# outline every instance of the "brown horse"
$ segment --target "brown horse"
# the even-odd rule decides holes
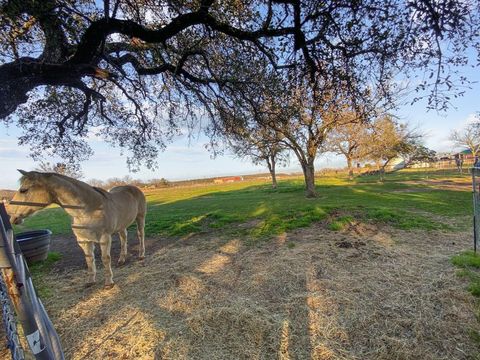
[[[18,224],[26,217],[40,209],[52,203],[60,205],[72,217],[72,230],[76,237],[79,245],[84,252],[88,270],[88,285],[95,283],[96,271],[94,252],[96,242],[100,246],[103,264],[105,269],[105,288],[110,288],[114,286],[110,254],[112,234],[118,233],[121,241],[121,252],[118,263],[124,264],[127,254],[127,227],[136,221],[139,244],[139,258],[143,259],[145,255],[144,236],[144,230],[146,210],[146,202],[144,194],[135,186],[121,186],[115,187],[108,191],[91,186],[81,181],[62,175],[54,173],[28,172],[19,170],[22,175],[20,188],[15,194],[8,208],[12,223]]]

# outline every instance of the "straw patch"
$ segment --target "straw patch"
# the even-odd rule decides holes
[[[59,333],[68,359],[212,359],[464,359],[477,354],[476,344],[469,334],[480,329],[474,315],[474,302],[448,258],[469,245],[470,233],[444,233],[437,231],[407,231],[353,222],[340,232],[327,230],[320,225],[288,232],[275,241],[251,247],[245,245],[245,239],[220,237],[207,234],[197,235],[188,240],[171,243],[149,254],[143,263],[131,262],[115,272],[116,287],[109,291],[101,290],[101,284],[89,290],[83,289],[84,270],[72,271],[69,277],[53,272],[46,276],[56,289],[46,306]],[[339,242],[348,242],[359,246],[339,247]]]
[[[165,297],[161,298],[158,302],[159,306],[171,312],[180,312],[186,314],[190,314],[199,307],[199,298],[204,290],[204,286],[199,278],[189,275],[191,276],[184,276],[180,277],[177,284],[173,289],[169,290]]]

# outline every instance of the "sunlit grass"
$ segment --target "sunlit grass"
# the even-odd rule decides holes
[[[51,284],[45,278],[46,274],[48,274],[55,263],[61,259],[62,254],[55,252],[49,252],[46,260],[40,261],[35,262],[29,265],[29,269],[33,279],[35,283],[35,287],[38,294],[41,298],[47,298],[52,296],[53,292]]]
[[[349,224],[353,221],[353,217],[351,216],[342,216],[338,218],[330,222],[330,223],[328,226],[329,229],[333,231],[338,231],[342,230]]]

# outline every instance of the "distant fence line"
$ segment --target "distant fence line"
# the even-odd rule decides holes
[[[457,167],[455,160],[442,160],[432,163],[433,167],[434,168],[447,169],[456,169]],[[468,169],[472,167],[474,163],[474,159],[466,159],[463,161],[462,168],[464,169]]]
[[[450,170],[457,170],[457,165],[454,159],[449,159],[447,160],[441,160],[430,162],[416,163],[406,168],[410,169],[427,169]],[[462,167],[463,170],[467,170],[474,166],[474,159],[467,158],[463,160]]]

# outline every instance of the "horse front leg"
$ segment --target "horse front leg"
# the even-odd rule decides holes
[[[81,240],[77,239],[77,241],[79,245],[82,249],[84,253],[85,258],[88,270],[88,280],[86,285],[89,286],[93,285],[95,283],[96,273],[95,258],[94,256],[95,244],[93,241]]]
[[[102,262],[104,266],[105,276],[105,282],[104,289],[111,289],[114,285],[113,278],[113,274],[111,266],[111,254],[110,256],[112,238],[110,234],[103,234],[100,240],[100,246],[101,250]]]

